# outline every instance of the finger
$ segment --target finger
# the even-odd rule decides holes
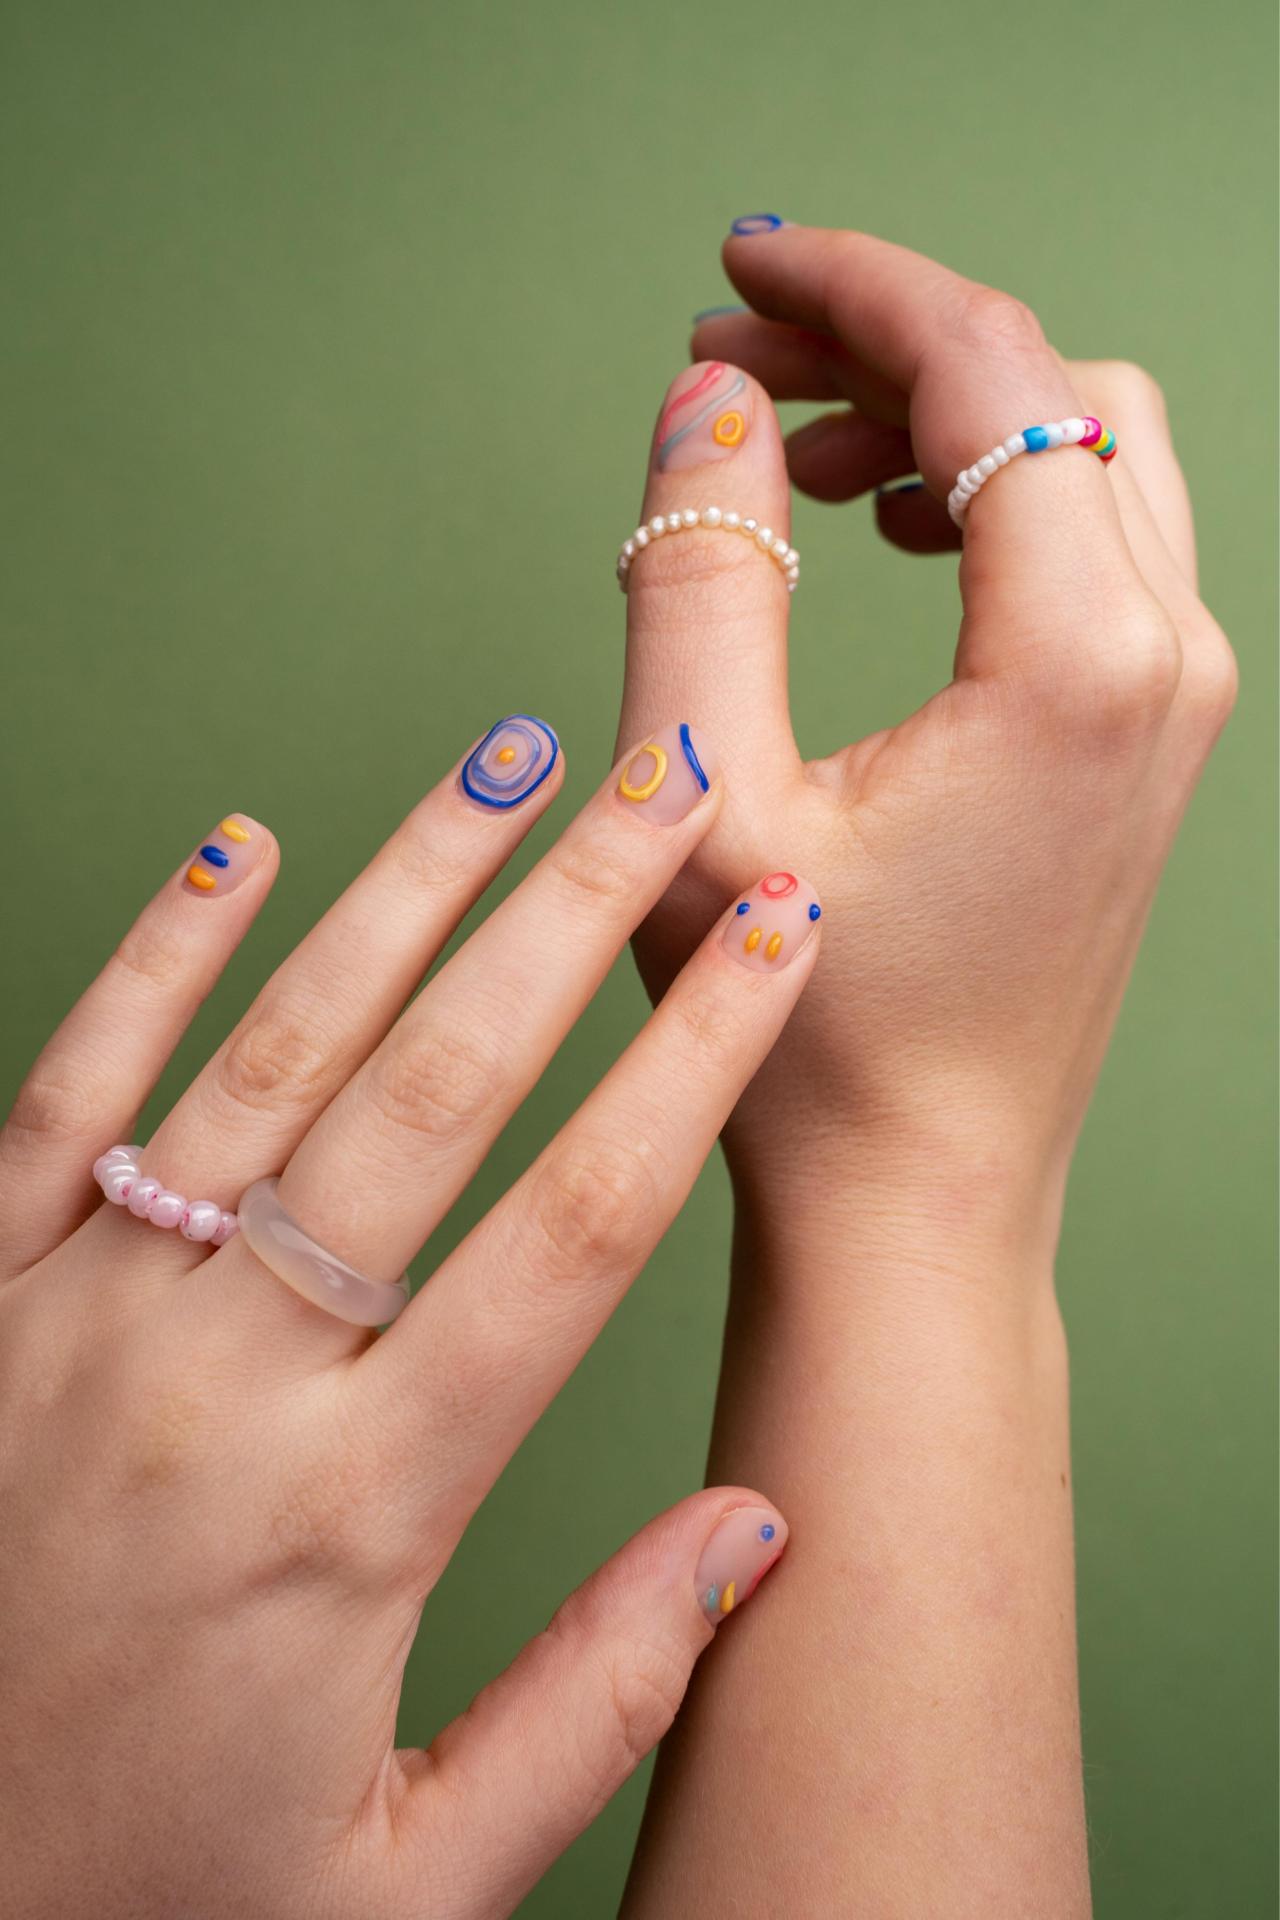
[[[813,497],[828,502],[846,501],[880,487],[890,480],[915,472],[915,457],[907,431],[846,409],[816,418],[787,437],[786,456],[793,485]]]
[[[223,819],[143,910],[107,964],[52,1036],[26,1079],[0,1138],[0,1246],[5,1267],[11,1274],[32,1265],[66,1237],[101,1201],[90,1168],[104,1150],[131,1139],[140,1112],[178,1042],[240,943],[271,888],[279,866],[274,836],[248,815],[233,812]]]
[[[762,550],[761,537],[783,540],[790,534],[789,484],[774,406],[756,383],[729,363],[715,361],[684,370],[667,390],[652,440],[638,544],[627,575],[627,661],[620,738],[635,738],[673,709],[695,714],[720,742],[730,796],[738,774],[760,769],[762,755],[793,765],[795,750],[787,716],[786,661],[788,594],[783,569]],[[656,531],[683,510],[709,513],[718,523],[673,533]],[[724,515],[757,523],[754,533],[727,532]]]
[[[353,1390],[384,1411],[385,1431],[396,1434],[395,1456],[377,1464],[386,1499],[396,1487],[413,1523],[429,1500],[438,1537],[463,1524],[513,1451],[582,1357],[678,1211],[739,1097],[780,1033],[817,960],[821,912],[815,892],[797,876],[778,872],[743,894],[719,920],[627,1051],[529,1170],[444,1263],[409,1308],[357,1365]]]
[[[921,479],[912,478],[894,485],[878,487],[875,496],[877,527],[883,537],[906,552],[917,554],[955,553],[961,546],[961,535],[943,506],[929,493]]]
[[[842,399],[872,418],[906,428],[908,415],[907,392],[856,357],[832,331],[784,324],[743,310],[697,319],[691,344],[691,357],[696,360],[726,360],[752,374],[777,401]]]
[[[425,1752],[399,1754],[406,1798],[397,1812],[397,1831],[424,1854],[418,1884],[437,1884],[445,1865],[468,1913],[508,1914],[575,1837],[593,1820],[671,1725],[696,1662],[723,1621],[742,1607],[783,1554],[788,1526],[776,1508],[744,1489],[717,1489],[692,1497],[649,1524],[564,1603],[550,1624]]]
[[[563,758],[554,732],[542,722],[521,714],[497,723],[421,802],[265,985],[250,1009],[163,1121],[144,1152],[144,1171],[171,1190],[210,1199],[231,1210],[248,1184],[283,1167],[308,1128],[381,1040],[453,931],[555,797],[563,779]],[[175,1237],[151,1236],[169,1251],[155,1264],[135,1262],[143,1284],[171,1279]],[[203,1249],[188,1249],[187,1264],[205,1261]]]
[[[864,234],[783,226],[726,242],[725,261],[730,276],[754,309],[777,321],[835,332],[857,359],[910,395],[910,429],[920,471],[937,499],[944,501],[959,472],[1023,426],[1083,414],[1083,403],[1029,310],[1006,295],[976,285],[920,256]],[[1115,497],[1102,463],[1075,446],[1043,459],[1031,454],[1014,460],[974,499],[968,511],[962,584],[967,619],[957,669],[962,675],[998,672],[1105,679],[1127,647],[1145,647],[1148,630],[1128,614],[1145,612],[1149,598],[1123,534]],[[1080,622],[1081,598],[1114,611],[1109,621]]]
[[[536,1082],[592,997],[635,926],[653,906],[713,820],[721,799],[716,757],[707,736],[679,722],[639,742],[549,853],[454,956],[310,1130],[284,1172],[279,1201],[319,1243],[373,1278],[394,1281],[471,1179],[500,1131]],[[270,1325],[296,1309],[276,1278],[260,1268],[261,1285],[239,1290],[245,1312],[256,1302]],[[364,1343],[364,1335],[309,1307],[314,1351],[342,1351]],[[214,1262],[193,1301],[197,1312],[208,1300],[216,1313],[227,1284]],[[226,1251],[252,1261],[244,1248]]]

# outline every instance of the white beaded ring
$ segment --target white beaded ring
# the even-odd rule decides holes
[[[659,538],[699,528],[738,534],[754,542],[782,570],[789,592],[793,592],[799,580],[799,554],[783,534],[775,532],[756,518],[714,506],[699,509],[688,508],[657,516],[639,527],[622,546],[617,563],[617,575],[620,587],[625,593],[631,567],[638,553]]]
[[[1115,457],[1117,446],[1115,436],[1094,417],[1073,417],[1059,422],[1029,427],[1001,442],[972,466],[961,471],[947,501],[948,510],[954,523],[962,528],[970,501],[992,475],[1019,455],[1077,445],[1091,451],[1105,464]]]
[[[93,1165],[93,1177],[111,1204],[128,1207],[131,1213],[163,1229],[177,1228],[186,1239],[220,1247],[238,1231],[238,1216],[209,1201],[187,1201],[183,1196],[163,1188],[158,1181],[142,1176],[139,1161],[141,1149],[135,1146],[116,1146],[100,1157]]]

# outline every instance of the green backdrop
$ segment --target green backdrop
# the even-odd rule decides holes
[[[294,940],[431,779],[497,712],[531,706],[562,729],[579,799],[608,760],[620,681],[622,624],[612,557],[637,508],[647,433],[696,309],[727,298],[716,247],[731,216],[758,208],[884,232],[1029,298],[1067,352],[1140,359],[1163,381],[1199,512],[1205,593],[1241,654],[1243,698],[1176,849],[1080,1153],[1060,1266],[1073,1352],[1085,1739],[1099,1913],[1105,1920],[1274,1914],[1273,546],[1274,10],[1269,0],[851,6],[844,0],[631,7],[366,1],[11,0],[0,9],[4,540],[4,1084],[7,1088],[152,887],[222,812],[241,807],[272,823],[286,850],[279,889],[166,1082],[171,1094]],[[724,1171],[713,1165],[641,1283],[490,1500],[427,1614],[439,1660],[414,1654],[403,1735],[423,1739],[539,1626],[562,1594],[651,1513],[699,1482],[723,1303],[728,1214]],[[798,504],[795,536],[808,561],[794,632],[794,705],[802,747],[817,754],[910,710],[945,674],[956,609],[952,566],[910,562],[878,544],[866,513]],[[460,1233],[542,1141],[642,1017],[642,995],[625,961],[447,1230]],[[613,1911],[644,1792],[637,1779],[523,1909],[572,1920]]]

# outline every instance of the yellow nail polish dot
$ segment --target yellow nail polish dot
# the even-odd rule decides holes
[[[757,927],[748,934],[744,944],[746,953],[753,953],[758,947],[762,937],[761,930]]]
[[[623,773],[619,785],[619,792],[623,797],[635,802],[645,801],[656,793],[664,781],[668,766],[668,757],[663,747],[651,742],[641,749]],[[653,771],[641,782],[632,777],[647,757],[653,760]]]
[[[783,944],[783,937],[780,932],[775,932],[771,937],[766,947],[766,958],[771,961],[776,958]]]
[[[204,870],[193,865],[188,871],[186,877],[190,884],[202,891],[211,891],[216,889],[216,880]]]
[[[741,443],[745,433],[745,421],[743,415],[736,410],[727,412],[718,418],[713,427],[713,437],[717,444],[727,447],[734,447]]]
[[[515,749],[509,746],[501,749],[498,753],[496,757],[499,764],[507,765],[514,761],[516,754]]]
[[[247,843],[251,837],[250,833],[235,820],[225,819],[220,824],[219,830],[230,839],[238,843]]]
[[[736,1596],[736,1582],[730,1581],[724,1589],[719,1603],[721,1613],[726,1615],[733,1610]]]

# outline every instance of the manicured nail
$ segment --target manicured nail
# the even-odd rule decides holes
[[[656,432],[654,462],[658,471],[676,471],[723,458],[735,451],[749,434],[752,416],[751,397],[744,374],[723,362],[703,362],[683,372],[669,387]]]
[[[734,236],[747,237],[774,231],[787,224],[782,217],[774,213],[764,212],[738,217],[732,221],[730,231]]]
[[[780,871],[768,875],[738,901],[723,935],[723,946],[738,962],[754,970],[769,973],[787,965],[810,939],[823,912],[815,894],[808,884],[790,872]]]
[[[223,895],[235,890],[257,865],[265,849],[265,836],[259,824],[248,816],[237,813],[225,817],[194,854],[183,880],[184,889],[206,896]]]
[[[718,1625],[727,1615],[743,1605],[781,1555],[788,1537],[787,1523],[775,1509],[753,1505],[733,1511],[720,1521],[704,1548],[695,1573],[695,1593],[704,1614]]]
[[[495,724],[467,758],[460,771],[460,786],[467,797],[484,808],[502,810],[513,808],[528,799],[550,776],[559,755],[558,737],[544,722],[528,714],[513,714]]]
[[[623,800],[640,808],[652,823],[663,826],[675,825],[688,814],[708,790],[720,764],[714,746],[702,731],[683,722],[656,731],[624,764],[617,791]]]
[[[912,493],[923,489],[925,484],[922,478],[916,477],[900,481],[884,484],[876,488],[877,497],[883,498],[895,495]]]
[[[696,326],[705,321],[713,318],[750,311],[744,304],[728,304],[730,305],[714,306],[695,313],[692,324]]]

